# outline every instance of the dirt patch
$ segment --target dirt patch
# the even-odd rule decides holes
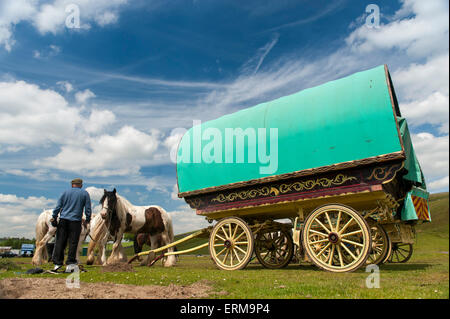
[[[169,286],[158,286],[154,285],[148,286],[142,286],[121,284],[103,283],[80,283],[80,288],[67,288],[65,279],[57,278],[8,278],[0,281],[0,298],[15,299],[115,299],[174,299],[197,298],[205,298],[214,293],[210,283],[207,281],[200,281],[188,286],[170,284]]]
[[[101,271],[104,272],[135,272],[132,265],[131,264],[123,263],[115,263],[117,264],[112,264],[103,266]]]

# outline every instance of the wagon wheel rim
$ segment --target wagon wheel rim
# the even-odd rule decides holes
[[[361,215],[348,207],[341,205],[327,205],[313,211],[306,219],[302,238],[304,246],[310,260],[319,267],[326,270],[334,272],[344,272],[356,270],[365,263],[369,253],[371,244],[370,230],[366,222]]]
[[[282,268],[288,265],[292,258],[294,250],[293,242],[291,237],[285,230],[273,231],[262,230],[256,235],[255,250],[256,257],[263,267],[274,269]]]
[[[411,258],[413,251],[413,245],[411,244],[395,243],[392,247],[392,252],[390,256],[388,261],[391,263],[403,263],[407,262]]]
[[[377,224],[371,227],[372,242],[370,252],[368,258],[366,262],[367,265],[374,264],[378,265],[382,263],[385,259],[390,249],[390,245],[389,238],[382,226]]]
[[[246,223],[239,218],[227,218],[217,223],[213,230],[210,237],[210,253],[212,258],[218,267],[225,270],[236,270],[244,268],[252,258],[254,241],[252,232]]]

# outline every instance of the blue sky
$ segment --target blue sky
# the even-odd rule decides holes
[[[169,151],[179,140],[171,133],[174,128],[190,128],[194,119],[205,121],[222,115],[382,64],[388,64],[403,114],[408,120],[419,159],[432,192],[448,191],[448,1],[398,1],[217,1],[47,0],[0,0],[0,236],[32,236],[37,215],[45,208],[52,208],[60,194],[74,177],[83,177],[95,203],[103,188],[114,188],[136,205],[159,204],[173,215],[175,230],[179,234],[202,226],[206,223],[175,196],[175,165],[169,160]],[[379,28],[369,28],[366,24],[366,5],[377,4],[381,15]],[[65,25],[68,4],[77,4],[80,15],[80,28],[72,29]]]

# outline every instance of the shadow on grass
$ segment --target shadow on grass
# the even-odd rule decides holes
[[[425,270],[433,266],[433,264],[419,263],[397,263],[395,264],[384,264],[380,266],[380,271],[390,271],[394,272],[398,271],[399,272],[421,270]],[[287,267],[281,269],[284,271],[316,271],[323,272],[325,271],[311,264],[291,264]],[[266,269],[259,264],[250,264],[243,270],[247,269],[249,270]],[[364,266],[353,272],[356,273],[366,273]]]
[[[418,263],[395,263],[389,264],[390,263],[379,266],[381,270],[398,271],[405,271],[420,270],[424,270],[429,268],[433,266],[432,264]]]

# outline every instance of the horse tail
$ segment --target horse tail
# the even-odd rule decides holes
[[[169,243],[166,244],[168,244],[173,242],[174,240],[174,233],[173,228],[172,219],[170,215],[166,213],[167,219],[167,234],[169,239]],[[175,255],[170,255],[172,256],[168,256],[166,261],[164,264],[165,267],[170,267],[175,265],[177,260],[177,256]],[[172,252],[176,251],[176,247],[170,247],[172,248],[168,248],[168,252]]]
[[[101,238],[105,233],[105,223],[103,219],[101,218],[100,214],[94,216],[92,220],[91,227],[88,234],[89,235],[91,239],[88,246],[88,250],[87,254],[88,256],[87,260],[87,264],[90,265],[94,264],[95,256],[95,249]]]
[[[46,243],[42,242],[49,229],[47,222],[49,213],[47,211],[43,211],[39,216],[36,225],[35,230],[36,234],[35,238],[36,240],[35,245],[36,249],[34,255],[32,259],[32,265],[41,265],[46,257]]]

